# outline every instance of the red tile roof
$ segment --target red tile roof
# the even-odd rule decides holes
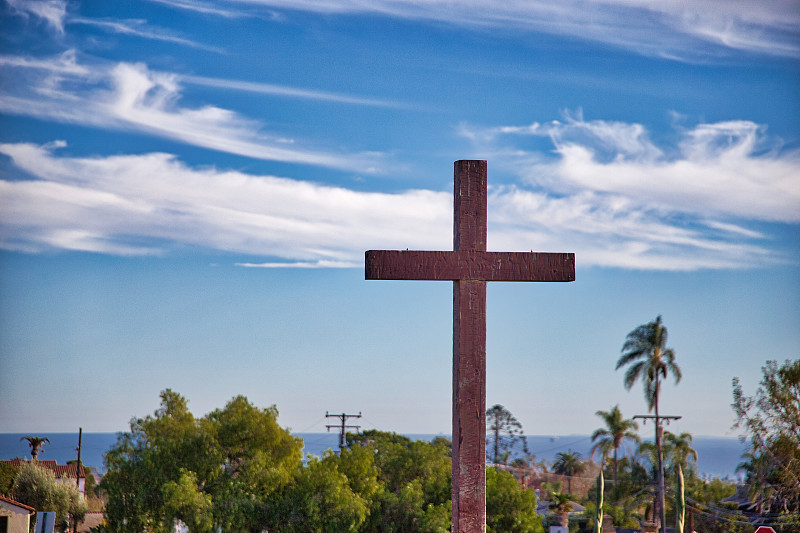
[[[76,470],[78,465],[73,464],[65,465],[57,464],[57,461],[53,460],[38,460],[34,463],[43,468],[51,470],[54,474],[56,478],[60,478],[65,477],[75,479],[76,477]],[[32,461],[17,459],[1,461],[9,464],[10,463],[12,466],[19,467],[24,464],[32,463]],[[85,478],[85,470],[83,465],[81,463],[80,468],[77,472],[81,478]]]
[[[36,511],[35,508],[29,506],[6,497],[0,495],[0,500],[15,506],[29,511],[30,514]]]

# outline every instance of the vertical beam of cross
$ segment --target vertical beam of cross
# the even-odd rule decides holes
[[[453,532],[485,532],[486,419],[486,280],[460,279],[453,282],[453,374],[452,469],[453,475],[452,496]],[[486,252],[487,228],[487,206],[486,161],[456,161],[454,173],[454,251]]]
[[[486,529],[486,463],[485,459],[486,423],[486,281],[521,281],[562,282],[575,280],[575,256],[571,253],[487,252],[487,194],[486,161],[456,161],[454,167],[454,248],[453,252],[369,250],[365,254],[365,279],[425,280],[449,280],[454,282],[453,303],[453,479],[452,493],[453,533],[484,533]]]

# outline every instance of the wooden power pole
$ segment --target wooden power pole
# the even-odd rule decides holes
[[[346,420],[349,418],[361,418],[361,412],[357,415],[352,415],[343,413],[339,414],[330,414],[326,411],[326,419],[331,417],[340,419],[341,423],[337,425],[326,425],[329,432],[331,428],[340,428],[339,445],[340,453],[346,446],[346,429],[351,428],[359,430],[361,426],[346,425]]]
[[[658,508],[660,525],[659,529],[662,533],[666,532],[665,513],[665,496],[662,447],[663,428],[662,423],[666,420],[668,424],[672,420],[679,420],[682,416],[666,415],[659,415],[656,408],[656,415],[635,415],[633,419],[641,418],[645,424],[648,419],[655,420],[655,435],[657,451],[657,460]]]

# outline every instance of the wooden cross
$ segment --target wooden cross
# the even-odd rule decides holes
[[[453,342],[452,513],[452,533],[483,533],[486,529],[486,469],[486,281],[521,281],[558,282],[575,281],[574,253],[486,252],[487,218],[487,194],[486,161],[464,160],[454,162],[454,251],[402,251],[370,250],[365,253],[365,278],[397,280],[448,280],[454,282],[453,301]]]

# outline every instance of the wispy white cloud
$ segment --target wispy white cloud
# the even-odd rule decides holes
[[[800,223],[800,150],[782,150],[780,140],[767,137],[765,128],[749,121],[732,121],[699,125],[678,132],[681,141],[675,146],[661,148],[652,142],[647,131],[642,125],[598,120],[586,121],[580,116],[566,115],[565,120],[541,124],[479,128],[462,125],[461,134],[502,156],[503,165],[519,173],[530,184],[563,195],[574,195],[585,191],[622,199],[639,207],[669,213],[681,213],[693,216],[732,217],[752,220]],[[544,157],[541,151],[524,147],[526,138],[549,137],[556,157]]]
[[[211,105],[191,108],[181,105],[182,88],[178,74],[151,71],[142,63],[96,63],[90,66],[81,65],[76,61],[74,52],[69,52],[49,59],[33,59],[14,56],[0,56],[0,64],[7,66],[10,73],[13,69],[17,83],[4,87],[0,93],[0,112],[116,130],[132,130],[214,150],[261,159],[322,166],[364,172],[375,172],[382,159],[381,153],[337,153],[313,147],[310,143],[293,140],[281,134],[270,135],[262,129],[261,124],[227,109]]]
[[[99,19],[76,16],[70,13],[67,8],[68,4],[67,0],[4,0],[10,8],[12,13],[29,19],[40,20],[60,35],[65,34],[65,25],[74,24],[93,26],[112,33],[134,36],[146,39],[168,42],[221,53],[222,49],[176,35],[174,31],[150,25],[147,20],[121,19]],[[232,17],[234,12],[222,10],[207,8],[210,14]],[[169,2],[177,7],[181,6],[182,2]],[[198,4],[195,9],[203,9]]]
[[[5,0],[14,13],[27,17],[32,16],[43,21],[59,34],[64,34],[64,21],[67,15],[67,0]]]
[[[64,143],[47,145],[3,144],[0,149],[27,178],[0,182],[0,231],[4,248],[34,252],[54,249],[83,250],[113,254],[165,254],[174,246],[192,246],[271,258],[263,262],[240,262],[240,266],[254,268],[338,268],[362,265],[365,249],[450,249],[452,225],[452,194],[418,189],[394,193],[363,192],[274,176],[256,176],[234,171],[189,167],[172,155],[160,153],[92,158],[61,157],[58,152]],[[539,187],[520,185],[491,187],[489,203],[489,249],[577,252],[582,266],[594,265],[659,270],[723,269],[749,267],[782,260],[780,253],[770,249],[768,239],[745,225],[703,214],[687,220],[635,196],[583,188],[570,194],[554,194]]]
[[[295,9],[329,13],[380,13],[388,16],[436,21],[478,27],[503,27],[556,34],[601,42],[649,55],[692,60],[717,55],[726,50],[744,50],[761,54],[797,57],[800,53],[800,4],[793,0],[766,0],[759,2],[744,0],[719,1],[703,0],[688,2],[681,0],[665,0],[658,2],[643,0],[601,0],[590,2],[579,0],[565,0],[558,2],[546,0],[526,0],[491,3],[480,0],[378,0],[367,2],[356,0],[237,0],[240,4],[258,5],[270,8]]]
[[[52,75],[57,75],[61,74],[66,75],[77,76],[85,79],[91,76],[91,70],[85,66],[78,64],[75,49],[70,49],[57,56],[41,58],[35,57],[11,56],[0,56],[0,65],[8,67],[17,67],[44,71]]]
[[[66,20],[68,24],[79,24],[97,27],[116,34],[129,35],[151,40],[163,41],[220,53],[224,52],[220,48],[211,46],[178,36],[171,31],[166,29],[150,26],[146,20],[123,20],[97,19],[81,17],[70,17]]]
[[[558,196],[514,186],[496,188],[490,196],[490,221],[489,244],[492,249],[519,249],[527,244],[526,249],[549,251],[576,251],[582,266],[593,265],[651,270],[680,271],[708,269],[746,268],[781,261],[780,253],[771,250],[755,236],[729,232],[706,231],[705,224],[681,219],[643,205],[628,197],[585,191],[566,196]]]
[[[277,258],[306,265],[312,263],[331,266],[354,262],[367,247],[380,243],[401,249],[414,245],[440,249],[450,242],[450,195],[428,191],[410,191],[398,194],[367,193],[273,176],[253,176],[238,172],[190,168],[171,155],[159,153],[141,155],[88,158],[59,157],[56,152],[64,143],[48,145],[0,144],[0,152],[11,158],[17,167],[36,180],[0,181],[0,223],[5,247],[25,249],[83,249],[113,253],[160,253],[175,243]]]
[[[273,84],[195,76],[183,76],[179,79],[185,83],[255,93],[313,100],[366,106],[398,108],[412,108],[411,104],[358,96],[321,91],[317,91]]]
[[[332,268],[356,268],[364,266],[359,263],[343,261],[331,261],[321,260],[310,262],[276,262],[254,263],[236,263],[237,266],[248,268],[292,268],[309,269]]]
[[[227,9],[220,7],[219,3],[215,4],[210,2],[205,2],[194,0],[148,0],[151,2],[166,5],[175,8],[215,16],[221,16],[227,18],[240,18],[248,15],[240,11],[232,9]]]

